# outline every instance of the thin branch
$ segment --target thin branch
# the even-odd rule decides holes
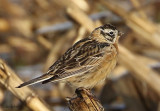
[[[42,102],[40,99],[30,88],[26,87],[20,89],[16,88],[18,85],[22,83],[22,81],[13,70],[9,68],[4,61],[0,59],[0,83],[1,83],[10,91],[21,100],[26,102],[27,106],[33,110],[36,111],[49,111],[51,110],[47,107],[46,103]]]

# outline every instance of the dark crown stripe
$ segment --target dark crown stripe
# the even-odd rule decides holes
[[[109,29],[116,30],[116,27],[110,24],[106,24],[100,27],[100,28],[104,30],[105,29]]]

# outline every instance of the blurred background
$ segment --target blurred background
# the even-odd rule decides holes
[[[31,94],[36,96],[45,106],[49,107],[49,111],[69,111],[65,97],[74,97],[74,91],[67,85],[60,83],[37,84],[32,86],[26,90],[14,88],[23,81],[20,80],[26,81],[41,75],[46,72],[49,67],[69,48],[77,41],[85,37],[87,37],[94,28],[102,25],[108,23],[115,25],[120,31],[124,33],[120,40],[118,64],[110,76],[106,80],[106,81],[96,86],[93,90],[93,92],[99,100],[100,100],[106,111],[160,111],[160,0],[0,0],[0,111],[30,111],[35,110],[28,101],[28,97],[32,98]]]

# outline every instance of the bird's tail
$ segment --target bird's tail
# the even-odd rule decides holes
[[[47,73],[48,74],[44,74],[41,76],[31,80],[23,83],[16,87],[16,88],[20,88],[26,86],[27,86],[41,82],[45,81],[45,80],[49,79],[54,75],[51,75]]]

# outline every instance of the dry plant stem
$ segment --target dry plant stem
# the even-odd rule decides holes
[[[83,39],[86,32],[86,29],[82,26],[81,26],[78,31],[78,32],[77,36],[73,42],[73,44],[82,39]]]
[[[117,80],[121,77],[127,74],[128,74],[128,72],[127,68],[121,65],[120,65],[116,67],[113,71],[111,76],[113,80]],[[145,64],[151,68],[154,68],[155,65],[155,67],[159,66],[160,67],[159,63],[160,65],[160,62],[157,61],[153,59],[146,57],[137,55],[135,56],[137,60],[140,60]]]
[[[77,0],[79,1],[72,0],[72,2],[74,2],[78,7],[84,11],[87,11],[85,12],[89,11],[89,7],[90,8],[88,4],[87,5],[87,1],[83,0]]]
[[[85,28],[91,32],[93,29],[94,27],[95,29],[96,25],[88,16],[89,15],[85,15],[87,14],[81,10],[81,9],[77,7],[78,6],[71,1],[72,0],[68,0],[62,1],[64,0],[59,0],[59,1],[61,4],[62,5],[67,7],[67,13],[73,18],[80,24],[85,27]],[[96,26],[102,25],[100,24]]]
[[[154,24],[150,22],[152,21],[141,19],[143,18],[139,17],[137,12],[131,12],[133,13],[128,12],[114,2],[112,0],[112,2],[108,0],[109,1],[102,0],[98,0],[103,4],[109,9],[120,16],[121,17],[122,17],[128,26],[135,32],[139,35],[145,40],[152,44],[154,46],[158,48],[160,48],[160,37],[159,28]]]
[[[78,18],[80,20],[78,22],[83,26],[85,26],[85,28],[89,29],[90,33],[93,29],[93,28],[95,25],[92,21],[92,20],[87,17],[89,16],[85,16],[87,15],[75,6],[72,6],[67,8],[67,11],[75,20],[76,18],[77,20]],[[80,19],[79,18],[79,15],[82,15],[83,17],[84,18],[80,18]],[[88,21],[87,25],[86,22],[83,21]]]
[[[147,67],[142,61],[138,60],[137,59],[134,55],[122,46],[119,47],[120,52],[119,57],[119,62],[125,66],[126,68],[133,72],[134,72],[134,73],[133,77],[134,76],[138,79],[142,81],[145,81],[151,88],[155,90],[155,91],[160,97],[160,87],[159,89],[160,83],[160,76],[150,68]]]
[[[39,35],[38,34],[37,39],[46,49],[50,50],[52,47],[52,43],[46,39],[41,35]]]
[[[141,52],[142,53],[148,56],[158,59],[160,62],[160,51],[152,47],[147,49],[142,49]]]
[[[113,87],[114,89],[117,93],[119,95],[123,98],[124,101],[127,106],[127,110],[130,111],[146,111],[146,110],[143,103],[142,102],[139,96],[140,94],[138,93],[134,83],[135,79],[132,76],[128,75],[124,77],[123,78],[118,80],[119,81],[116,81],[114,86]]]
[[[147,20],[147,17],[144,11],[143,10],[139,10],[137,9],[141,7],[141,6],[139,2],[141,1],[137,0],[130,0],[135,8],[139,11],[138,12],[142,18]]]
[[[154,106],[158,106],[159,100],[160,99],[158,95],[145,83],[142,81],[140,81],[134,77],[129,74],[124,76],[122,77],[124,78],[119,79],[112,84],[114,84],[113,87],[117,94],[122,97],[127,107],[127,110],[130,111],[151,111],[156,108],[157,110],[158,108]]]
[[[68,98],[68,102],[69,108],[73,111],[104,111],[104,109],[101,104],[100,104],[98,100],[95,99],[97,98],[91,97],[93,96],[88,96],[88,93],[90,93],[90,95],[92,95],[91,92],[86,91],[88,92],[84,91],[86,90],[82,90],[80,91],[76,91],[77,95],[77,97],[69,99]]]
[[[9,15],[20,16],[18,17],[22,16],[21,17],[26,15],[26,11],[24,9],[17,5],[10,2],[11,1],[5,0],[0,0],[0,5],[1,9],[5,10],[5,12],[11,14]]]
[[[134,78],[130,75],[127,75],[122,78],[118,80],[114,83],[113,88],[119,96],[120,95],[123,99],[123,100],[125,103],[128,111],[146,111],[146,110],[143,103],[141,98],[139,97],[141,94],[141,92],[138,92],[136,88],[134,83],[136,79]]]
[[[10,29],[10,25],[8,21],[2,18],[0,18],[0,32],[4,32],[9,30]]]
[[[13,70],[8,67],[4,61],[0,59],[0,83],[2,84],[10,91],[21,100],[24,101],[25,101],[29,108],[30,108],[35,111],[50,111],[50,110],[47,106],[46,108],[46,104],[40,100],[32,90],[27,87],[21,88],[22,89],[16,88],[15,87],[22,83],[22,80],[15,74]]]
[[[35,0],[36,3],[43,9],[48,9],[49,5],[50,4],[46,1],[42,0]]]
[[[38,45],[34,42],[30,40],[20,37],[15,36],[11,36],[7,38],[7,42],[9,45],[10,46],[16,48],[21,47],[22,48],[23,46],[23,50],[25,50],[32,53],[33,52],[35,52],[39,50],[39,49]]]

